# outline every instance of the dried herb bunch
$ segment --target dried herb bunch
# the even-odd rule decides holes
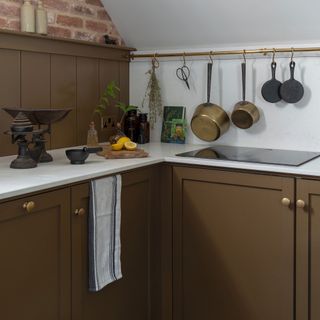
[[[159,68],[159,63],[157,59],[153,57],[152,62],[152,68],[145,74],[149,74],[150,76],[145,95],[142,104],[143,108],[147,99],[148,100],[149,116],[150,126],[153,128],[157,120],[157,116],[161,116],[162,114],[162,109],[163,105],[162,104],[161,91],[160,87],[159,82],[156,76],[156,69]]]

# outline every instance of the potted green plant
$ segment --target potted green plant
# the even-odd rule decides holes
[[[120,88],[116,85],[115,81],[110,81],[107,85],[105,89],[102,93],[99,103],[96,107],[93,113],[97,113],[102,117],[106,114],[107,108],[110,105],[111,99],[116,99],[116,98],[120,92]],[[121,121],[117,122],[117,126],[120,130],[122,127],[123,121],[125,116],[129,111],[133,110],[137,110],[138,106],[128,105],[120,101],[119,101],[114,105],[117,107],[122,111],[122,115],[120,120]]]

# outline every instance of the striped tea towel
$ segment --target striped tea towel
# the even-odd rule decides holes
[[[118,279],[122,278],[120,257],[121,251],[120,234],[121,212],[121,175],[118,175],[94,180],[91,181],[90,209],[89,218],[89,230],[88,234],[89,238],[89,291],[98,291],[108,284]]]

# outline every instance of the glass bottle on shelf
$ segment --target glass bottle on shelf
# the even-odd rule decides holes
[[[47,12],[44,8],[41,0],[39,0],[38,3],[38,5],[36,11],[36,33],[44,35],[48,34],[47,33],[48,25],[47,16]]]
[[[87,136],[87,146],[90,147],[95,147],[99,145],[98,141],[98,137],[97,130],[95,128],[95,124],[92,120],[89,125],[89,128]]]
[[[20,15],[21,25],[21,31],[24,32],[29,32],[34,33],[35,31],[35,12],[33,4],[28,0],[25,0],[22,6],[21,7]]]

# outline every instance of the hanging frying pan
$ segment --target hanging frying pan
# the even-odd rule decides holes
[[[295,62],[291,59],[291,61],[289,65],[290,69],[290,79],[284,82],[281,87],[280,90],[280,94],[283,100],[288,103],[296,103],[301,100],[304,94],[304,89],[302,84],[298,81],[294,79]]]
[[[271,64],[272,79],[268,81],[262,86],[261,93],[263,97],[267,102],[274,103],[278,102],[282,99],[280,93],[280,88],[282,84],[280,81],[275,78],[276,72],[276,68],[277,64],[274,60],[274,53],[273,55],[273,60]]]
[[[210,102],[211,83],[212,73],[212,63],[208,63],[207,68],[207,102],[199,105],[196,109],[194,113],[193,117],[191,121],[191,128],[194,134],[200,139],[206,141],[212,141],[216,140],[229,129],[230,125],[230,120],[226,112],[219,106]]]

